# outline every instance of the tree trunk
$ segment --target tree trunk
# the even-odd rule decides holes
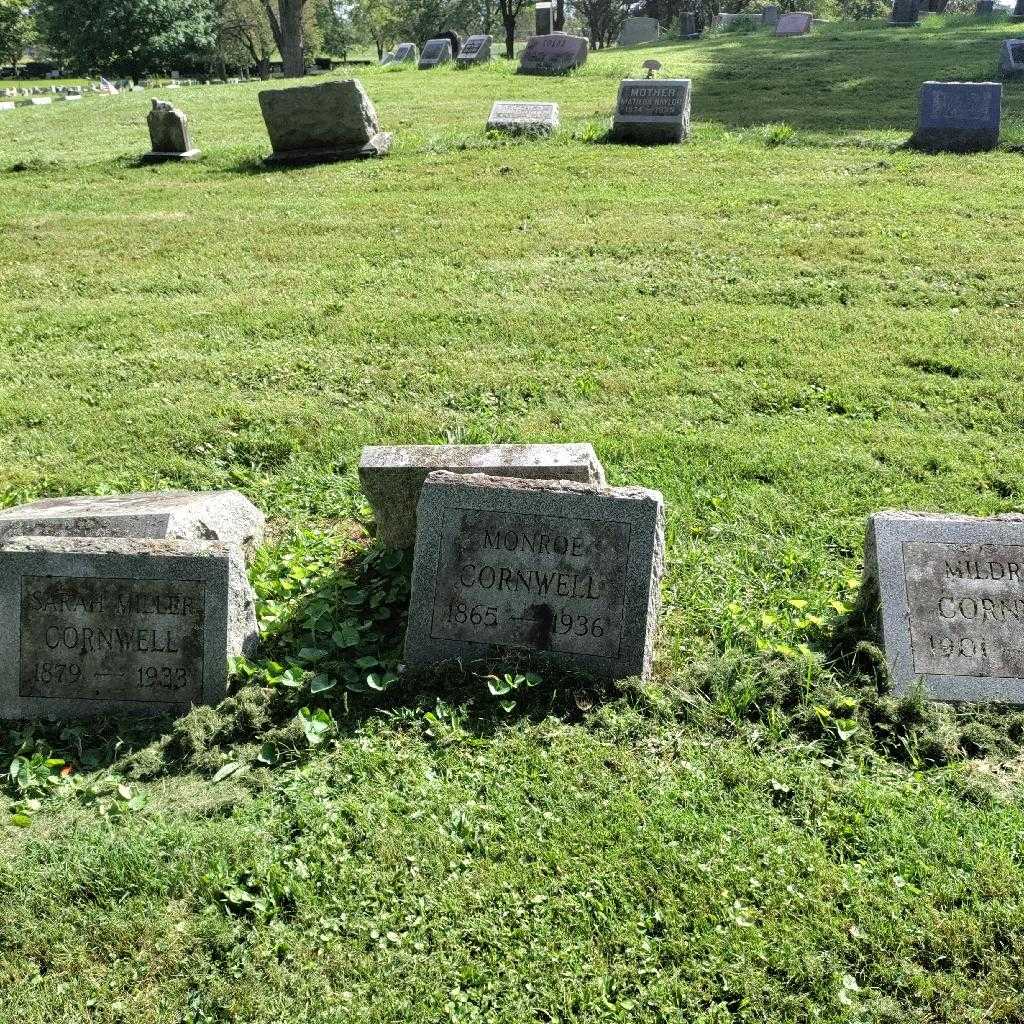
[[[262,58],[256,62],[257,74],[261,80],[266,81],[270,79],[270,63],[268,58]]]
[[[564,0],[556,0],[554,11],[554,18],[553,31],[563,31],[565,22],[565,5]]]
[[[275,41],[282,58],[284,77],[302,77],[305,73],[305,61],[303,41],[303,11],[306,0],[278,0],[279,18],[269,0],[264,0],[264,6]]]
[[[505,37],[506,57],[510,60],[514,58],[514,44],[516,23],[514,17],[510,20],[506,18],[504,21],[505,31]]]

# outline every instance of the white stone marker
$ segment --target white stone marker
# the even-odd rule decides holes
[[[494,101],[486,126],[487,130],[513,135],[549,136],[559,128],[559,104],[546,102],[504,101]]]

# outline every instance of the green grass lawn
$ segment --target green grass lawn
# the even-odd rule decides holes
[[[932,18],[913,31],[829,25],[797,40],[734,34],[598,54],[567,80],[517,77],[503,60],[469,72],[359,69],[396,148],[384,161],[269,172],[256,84],[134,94],[0,113],[0,505],[46,495],[171,487],[239,487],[272,516],[272,539],[253,565],[266,646],[224,706],[171,722],[28,723],[0,730],[0,768],[21,756],[0,798],[0,1022],[381,1022],[760,1021],[1013,1022],[1024,1020],[1024,805],[1019,796],[1024,715],[1009,709],[952,709],[888,695],[873,624],[856,600],[865,515],[885,506],[982,514],[1022,508],[1024,487],[1021,347],[1024,85],[1004,87],[1004,146],[989,155],[929,156],[906,149],[924,79],[992,79],[1009,23]],[[659,487],[668,502],[668,565],[655,680],[599,692],[550,674],[506,713],[474,676],[367,694],[361,678],[393,668],[402,634],[409,562],[376,550],[354,468],[366,443],[591,440],[614,483]],[[693,83],[693,137],[687,146],[641,149],[602,141],[619,80],[652,56]],[[188,110],[201,163],[141,167],[150,96],[167,95]],[[497,98],[558,101],[564,128],[546,143],[490,140],[483,123]]]

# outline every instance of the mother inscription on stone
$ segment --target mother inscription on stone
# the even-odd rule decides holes
[[[927,697],[951,701],[993,701],[1024,703],[1024,517],[1012,515],[986,519],[893,512],[883,512],[870,517],[865,561],[870,579],[877,578],[881,605],[885,648],[895,691],[905,695],[919,682]]]
[[[439,472],[428,477],[420,499],[410,616],[405,653],[409,667],[423,667],[455,659],[473,660],[513,652],[541,654],[576,664],[598,676],[612,679],[650,673],[663,553],[663,503],[660,493],[639,488],[613,488],[560,481],[523,480]]]

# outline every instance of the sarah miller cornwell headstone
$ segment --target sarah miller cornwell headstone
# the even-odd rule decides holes
[[[884,643],[895,693],[906,694],[919,683],[927,697],[949,701],[997,701],[1024,704],[1024,516],[1010,515],[987,518],[883,512],[869,518],[865,554],[866,587],[870,593],[876,585],[881,602]]]
[[[81,717],[109,713],[185,712],[194,704],[216,704],[225,694],[229,656],[254,653],[257,637],[255,615],[239,546],[206,541],[71,537],[15,537],[0,546],[0,718]]]
[[[1002,87],[998,82],[924,82],[920,94],[918,127],[912,141],[915,146],[926,151],[974,152],[993,149],[998,145],[1000,132]]]
[[[533,481],[439,472],[429,475],[420,498],[405,660],[408,668],[423,668],[454,660],[468,661],[520,653],[550,657],[608,679],[650,675],[663,564],[663,501],[660,493],[640,488],[611,488],[560,481]]]

